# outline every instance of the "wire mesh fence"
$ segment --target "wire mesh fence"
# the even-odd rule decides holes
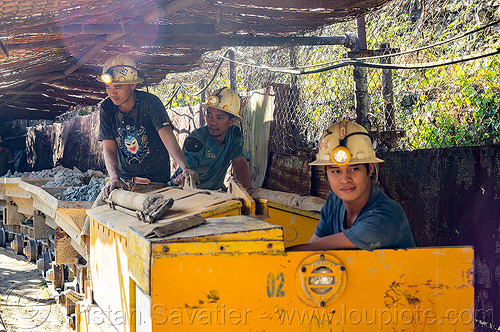
[[[401,150],[494,144],[500,140],[500,68],[498,55],[499,3],[495,1],[415,0],[396,0],[366,16],[366,42],[368,51],[361,52],[338,45],[263,47],[236,47],[233,79],[225,50],[207,55],[200,70],[186,74],[170,74],[156,91],[170,107],[192,105],[201,102],[206,92],[196,94],[203,86],[210,84],[206,91],[211,91],[221,86],[233,86],[243,98],[252,91],[270,86],[280,86],[286,93],[282,101],[286,116],[281,118],[281,123],[275,123],[276,130],[270,140],[279,152],[294,153],[297,148],[316,148],[322,131],[340,118],[360,121],[360,108],[366,120],[364,124],[379,139],[379,149]],[[355,20],[323,28],[310,34],[316,36],[343,36],[357,31],[357,24]],[[361,105],[357,94],[368,93],[368,99]],[[172,92],[183,82],[185,90],[179,89],[172,99]],[[373,67],[352,66],[360,61]],[[359,85],[360,78],[366,85]]]

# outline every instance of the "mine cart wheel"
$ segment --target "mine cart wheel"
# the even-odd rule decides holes
[[[38,246],[36,241],[34,240],[29,240],[26,247],[24,249],[24,254],[28,257],[29,261],[33,262],[37,262],[36,261],[38,254]]]
[[[14,237],[13,241],[11,242],[11,246],[14,250],[17,255],[19,255],[23,254],[24,242],[24,238],[23,234],[16,234]]]

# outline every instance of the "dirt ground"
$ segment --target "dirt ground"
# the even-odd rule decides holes
[[[72,331],[68,326],[65,318],[60,308],[56,303],[52,293],[46,284],[43,278],[42,272],[36,268],[35,264],[27,262],[25,256],[18,256],[9,248],[0,248],[0,331],[2,331],[2,325],[7,332],[33,331],[42,332],[67,332]]]

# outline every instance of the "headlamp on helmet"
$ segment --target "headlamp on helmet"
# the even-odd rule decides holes
[[[351,152],[346,147],[342,146],[339,146],[333,150],[331,154],[331,160],[336,164],[340,166],[347,164],[350,161],[351,157]]]
[[[327,128],[320,139],[318,153],[315,161],[310,164],[320,166],[335,165],[339,166],[355,164],[372,163],[378,163],[384,161],[376,157],[374,140],[367,130],[360,125],[352,121],[342,120]]]
[[[215,95],[212,95],[208,97],[208,105],[213,106],[211,107],[216,107],[219,103],[219,97]]]
[[[373,145],[374,141],[372,136],[370,134],[363,132],[355,132],[349,134],[340,140],[339,144],[332,152],[330,156],[331,160],[336,164],[340,166],[348,164],[350,162],[352,155],[351,151],[346,147],[346,143],[348,138],[354,135],[365,135],[369,137]]]
[[[104,64],[102,68],[102,75],[98,76],[97,80],[102,82],[106,84],[138,84],[144,82],[147,89],[147,84],[144,75],[137,70],[135,61],[131,57],[126,54],[121,53],[113,56],[109,58]]]
[[[207,99],[207,103],[202,105],[206,107],[212,107],[223,111],[231,115],[241,119],[239,114],[240,108],[240,99],[238,95],[232,90],[230,88],[224,87],[212,93]]]
[[[220,105],[221,104],[221,100],[223,97],[223,93],[226,89],[229,90],[228,88],[223,88],[208,97],[208,105],[212,107],[216,107],[223,110],[227,112],[229,108],[228,104]],[[238,100],[239,102],[239,97]]]
[[[119,74],[125,77],[129,71],[135,72],[145,80],[145,78],[135,67],[127,65],[117,65],[109,68],[101,75],[101,79],[105,84],[109,84],[112,83],[115,78],[115,75]]]
[[[113,75],[111,71],[111,69],[107,69],[109,70],[107,71],[101,75],[101,80],[106,84],[110,84],[113,80]]]

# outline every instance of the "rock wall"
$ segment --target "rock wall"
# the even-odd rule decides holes
[[[60,123],[54,123],[50,125],[38,125],[27,128],[26,145],[26,149],[27,167],[22,171],[38,171],[51,168],[59,165],[69,168],[76,167],[82,171],[85,171],[89,169],[105,171],[105,167],[101,144],[97,139],[99,127],[99,115],[97,111],[85,116],[76,116]]]
[[[385,161],[381,171],[381,178],[387,190],[404,208],[414,231],[419,246],[450,246],[473,245],[475,250],[475,281],[477,314],[486,322],[494,322],[495,326],[500,326],[500,172],[500,145],[424,150],[409,152],[386,153],[381,156]]]

